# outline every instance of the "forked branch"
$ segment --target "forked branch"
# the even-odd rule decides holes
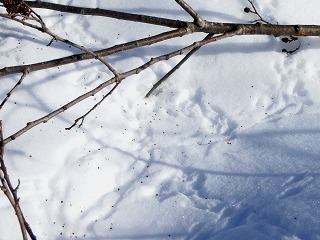
[[[83,115],[76,119],[73,124],[69,127],[65,128],[66,130],[70,130],[78,124],[78,122],[80,122],[79,127],[81,127],[82,126],[84,121],[86,117],[102,103],[106,98],[110,96],[119,85],[121,82],[122,81],[118,81],[112,89],[104,96],[103,96],[101,100],[97,103],[88,111]]]
[[[189,59],[192,55],[200,49],[200,47],[198,47],[193,49],[192,49],[180,62],[166,74],[161,79],[157,81],[145,96],[145,98],[147,98],[165,81],[177,70]],[[209,34],[203,39],[205,40],[210,38],[214,35],[213,34]]]
[[[138,67],[123,73],[119,74],[119,76],[112,78],[90,91],[78,97],[56,110],[43,117],[40,118],[32,122],[27,123],[27,125],[12,135],[4,139],[3,143],[6,144],[14,140],[18,137],[30,130],[32,128],[42,123],[44,123],[61,113],[67,110],[73,106],[86,99],[93,96],[105,88],[114,83],[119,82],[123,80],[132,75],[137,74],[153,65],[158,62],[162,61],[167,60],[173,57],[184,54],[184,53],[212,42],[220,40],[240,34],[242,30],[240,28],[235,30],[212,38],[201,40],[203,41],[196,42],[186,47],[170,53],[160,56],[153,58],[146,63]]]
[[[183,0],[175,0],[189,15],[193,18],[195,23],[201,28],[205,26],[205,20],[190,6]]]

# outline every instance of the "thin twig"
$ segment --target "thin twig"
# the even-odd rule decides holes
[[[1,102],[0,107],[0,111],[6,102],[7,102],[14,90],[16,90],[18,87],[22,82],[28,73],[28,68],[26,68],[23,73],[19,80],[15,85],[6,95],[5,99]]]
[[[165,81],[177,70],[197,51],[201,48],[199,47],[196,48],[192,50],[173,68],[163,77],[154,84],[153,86],[145,96],[145,98],[148,98],[161,84]],[[212,37],[214,34],[209,33],[204,39],[204,40]]]
[[[247,0],[251,5],[253,9],[252,11],[250,8],[245,8],[245,12],[249,13],[249,12],[254,14],[258,16],[259,18],[259,19],[251,21],[251,22],[255,23],[253,22],[262,22],[267,24],[271,24],[271,23],[263,19],[263,18],[259,13],[254,4],[252,0]]]
[[[70,130],[75,126],[76,126],[79,121],[81,121],[79,125],[79,129],[82,126],[85,119],[91,112],[95,109],[109,96],[110,96],[119,85],[121,82],[122,81],[118,81],[112,89],[97,103],[88,111],[83,115],[76,119],[73,124],[69,127],[65,128],[66,130]]]

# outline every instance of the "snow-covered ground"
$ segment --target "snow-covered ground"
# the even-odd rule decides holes
[[[320,239],[320,50],[320,39],[314,37],[302,38],[287,44],[272,36],[237,36],[204,46],[190,59],[150,98],[143,98],[153,84],[175,65],[181,57],[159,63],[138,75],[126,79],[106,101],[86,118],[83,127],[66,131],[76,118],[82,115],[109,90],[104,91],[44,124],[37,127],[6,145],[5,159],[12,182],[22,181],[18,193],[23,211],[38,239],[188,239],[281,239],[285,240]],[[85,61],[81,63],[30,73],[0,112],[5,138],[20,129],[27,123],[52,111],[112,76],[100,62]],[[158,33],[167,28],[98,17],[82,16],[36,9],[53,32],[94,50],[109,47]],[[48,48],[49,37],[10,20],[0,19],[0,67],[32,63],[64,56],[79,52],[60,43],[54,43]],[[320,2],[316,0],[303,1],[293,0],[261,0],[256,6],[266,20],[281,24],[320,24],[319,14]],[[93,7],[186,20],[193,20],[173,1],[144,0],[134,1],[55,1],[64,4]],[[117,54],[107,58],[118,71],[126,71],[147,61],[151,58],[180,48],[203,38],[204,33],[185,37]],[[227,1],[221,0],[207,1],[187,0],[205,19],[212,21],[245,23],[257,18],[242,11],[249,5],[246,0]],[[0,240],[21,239],[18,223],[12,209],[4,195],[0,194]],[[17,74],[0,78],[0,96],[2,100],[21,75]],[[282,53],[282,48],[296,48],[295,44],[301,48],[292,55]]]

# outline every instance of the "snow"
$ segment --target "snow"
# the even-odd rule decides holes
[[[281,239],[285,240],[320,239],[320,147],[320,94],[320,52],[318,38],[301,38],[291,43],[284,43],[274,36],[237,36],[204,46],[149,98],[143,98],[154,83],[173,67],[181,57],[159,63],[139,74],[126,79],[108,99],[86,118],[82,127],[66,131],[67,127],[99,101],[108,90],[102,92],[47,122],[38,126],[6,145],[5,159],[12,182],[22,181],[18,193],[23,211],[28,222],[39,239],[205,239]],[[90,60],[57,68],[30,73],[0,112],[6,138],[26,124],[58,108],[79,95],[92,89],[112,76],[101,63]],[[98,17],[82,16],[37,9],[49,27],[56,33],[93,50],[109,47],[165,31],[167,28]],[[32,63],[70,55],[80,51],[58,43],[47,47],[50,37],[3,18],[0,23],[0,67]],[[320,24],[318,16],[319,1],[262,0],[256,5],[266,20],[283,24]],[[188,20],[192,19],[173,1],[160,2],[153,0],[127,1],[58,1],[62,4],[101,8]],[[151,58],[183,47],[203,38],[204,34],[196,34],[106,57],[118,71],[125,71],[142,64]],[[246,1],[205,1],[187,0],[207,20],[226,22],[247,22],[256,18],[243,12],[243,8],[249,6]],[[19,225],[7,198],[0,194],[0,240],[21,239]],[[16,74],[2,77],[0,81],[0,100],[21,76]],[[281,49],[294,50],[297,46],[301,47],[293,54],[286,55]]]

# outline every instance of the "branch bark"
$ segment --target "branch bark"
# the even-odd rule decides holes
[[[157,17],[145,15],[128,13],[96,8],[89,8],[72,6],[52,3],[41,1],[42,2],[28,1],[24,2],[31,7],[36,8],[49,9],[62,12],[66,12],[76,14],[96,16],[107,17],[122,20],[138,22],[143,23],[156,25],[163,26],[171,28],[179,28],[186,27],[186,22],[177,20],[168,19]]]

